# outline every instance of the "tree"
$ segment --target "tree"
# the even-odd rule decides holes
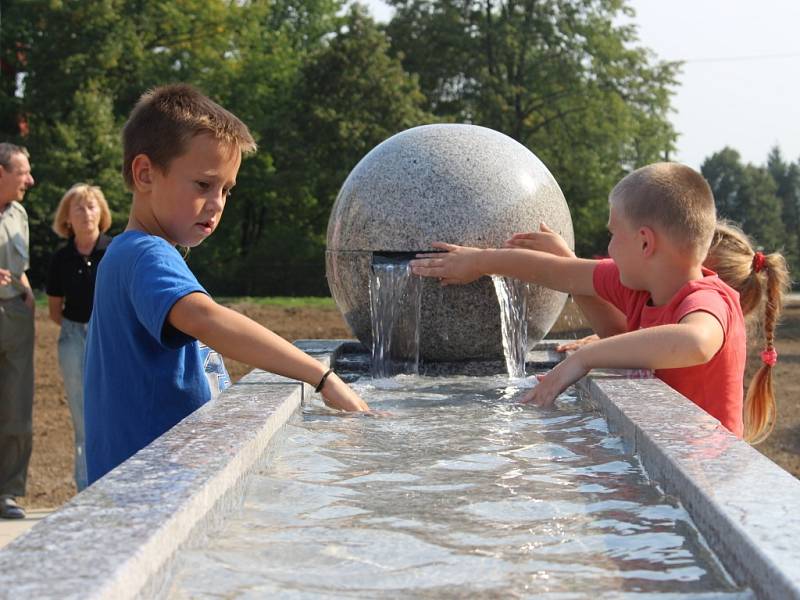
[[[741,190],[744,185],[744,167],[741,162],[739,152],[729,147],[725,147],[720,151],[705,159],[701,167],[701,172],[709,183],[714,195],[717,212],[720,217],[729,219],[741,225],[745,217],[745,205],[740,196]]]
[[[418,73],[431,110],[439,117],[484,125],[503,132],[530,148],[546,163],[562,187],[573,213],[578,252],[588,254],[604,251],[607,193],[626,171],[669,156],[676,136],[667,118],[678,65],[654,62],[649,52],[634,45],[637,41],[635,27],[617,24],[620,16],[631,13],[622,0],[505,0],[394,0],[395,16],[387,28],[394,50],[408,70]]]
[[[777,193],[777,187],[768,169],[750,164],[742,164],[738,152],[730,148],[725,148],[705,160],[700,170],[708,181],[714,194],[718,216],[734,221],[759,244],[763,244],[770,250],[783,250],[787,238],[786,231],[781,215],[782,208]]]
[[[362,9],[355,7],[346,14],[322,45],[308,54],[295,79],[290,102],[280,108],[281,122],[271,124],[268,150],[271,161],[263,165],[263,156],[252,163],[255,168],[239,177],[250,189],[253,184],[262,186],[260,202],[237,205],[235,198],[231,204],[233,211],[224,218],[236,222],[235,229],[241,233],[238,263],[249,294],[273,293],[281,287],[293,293],[327,294],[324,276],[324,246],[328,217],[339,189],[350,171],[370,149],[398,131],[431,121],[432,117],[421,108],[425,100],[414,77],[404,71],[399,61],[389,55],[389,42],[375,23]],[[206,270],[212,264],[203,259]],[[207,273],[213,278],[223,274]]]
[[[783,159],[779,149],[776,147],[771,150],[767,160],[767,169],[775,182],[777,187],[777,196],[782,206],[781,216],[786,232],[786,236],[784,248],[785,255],[791,271],[795,273],[800,272],[800,163],[786,163]]]
[[[86,87],[73,93],[70,115],[56,124],[43,123],[41,115],[34,113],[31,117],[31,133],[28,140],[33,168],[37,183],[29,192],[26,201],[31,237],[31,269],[29,275],[34,285],[42,285],[45,280],[50,256],[60,242],[51,229],[52,218],[58,202],[65,191],[75,183],[82,182],[100,186],[109,203],[112,213],[113,231],[119,231],[127,224],[129,197],[120,174],[122,151],[116,121],[112,112],[112,99],[103,94],[97,83],[87,82]]]
[[[25,74],[26,54],[31,44],[33,28],[30,20],[27,16],[27,7],[25,1],[15,0],[4,0],[0,9],[0,73],[0,140],[16,142],[20,141],[20,122],[25,123],[19,86],[20,76]]]

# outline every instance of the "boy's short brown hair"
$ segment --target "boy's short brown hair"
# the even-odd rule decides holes
[[[696,259],[701,262],[706,256],[716,225],[716,210],[712,191],[708,183],[701,174],[687,166],[677,163],[664,162],[648,165],[634,171],[622,179],[611,191],[610,201],[620,208],[622,214],[634,227],[649,226],[664,232],[671,240],[693,251]]]
[[[208,98],[190,84],[172,84],[155,88],[143,94],[132,111],[122,131],[123,151],[123,177],[128,188],[133,190],[132,162],[137,155],[144,154],[161,170],[166,172],[172,160],[186,152],[189,141],[198,134],[208,134],[244,154],[250,153],[256,149],[256,144],[246,125],[233,114]]]

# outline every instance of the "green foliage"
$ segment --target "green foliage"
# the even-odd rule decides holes
[[[654,62],[649,52],[638,47],[635,28],[616,24],[619,16],[630,11],[621,0],[542,0],[537,2],[506,0],[393,0],[397,13],[387,28],[394,49],[409,71],[417,73],[430,110],[442,118],[484,125],[503,132],[530,148],[546,163],[562,187],[574,217],[577,251],[584,255],[604,251],[608,191],[628,170],[666,157],[673,148],[675,133],[667,118],[677,70],[676,64]]]
[[[786,233],[784,244],[785,255],[793,273],[800,273],[800,161],[793,163],[785,163],[778,148],[774,148],[770,153],[767,160],[767,169],[775,183],[777,188],[776,194],[782,206],[781,217]]]
[[[566,194],[575,222],[578,251],[585,256],[604,251],[608,191],[621,176],[637,166],[669,156],[676,137],[668,118],[678,65],[659,63],[637,42],[635,27],[620,25],[620,16],[630,12],[623,0],[393,0],[397,15],[383,28],[357,6],[345,11],[345,0],[4,0],[0,54],[8,67],[25,73],[24,89],[17,90],[13,77],[0,78],[0,130],[6,138],[29,146],[36,184],[25,199],[32,226],[32,282],[41,287],[50,255],[59,243],[49,229],[53,210],[66,189],[81,180],[102,186],[114,213],[113,233],[125,226],[130,198],[121,180],[120,128],[141,93],[152,86],[180,80],[193,83],[247,122],[260,146],[257,155],[245,160],[218,232],[189,255],[189,263],[210,291],[233,295],[328,294],[324,274],[325,230],[330,209],[347,174],[372,147],[405,128],[436,121],[476,123],[501,130],[532,149],[550,167]],[[785,224],[797,223],[797,166],[776,158],[768,168],[783,201],[780,217]],[[744,169],[748,192],[760,197],[769,191],[762,172]],[[762,230],[774,226],[774,210],[750,215]],[[27,117],[31,132],[23,141],[16,130],[19,116]]]
[[[399,61],[389,56],[389,42],[373,21],[356,7],[338,21],[335,32],[311,46],[294,63],[298,69],[285,73],[285,86],[272,95],[273,110],[253,120],[261,142],[259,156],[244,163],[234,197],[226,210],[223,230],[192,255],[199,273],[215,288],[230,293],[267,294],[282,293],[305,294],[328,294],[324,274],[324,245],[328,216],[338,191],[350,170],[371,148],[400,130],[430,121],[432,117],[421,108],[425,100],[414,77],[403,71]],[[208,260],[212,252],[217,260]]]
[[[86,87],[73,93],[70,113],[62,120],[51,125],[45,122],[41,115],[34,113],[30,119],[31,133],[26,143],[31,153],[31,161],[37,184],[28,192],[25,203],[29,216],[32,255],[30,276],[34,282],[43,282],[50,256],[60,242],[51,229],[52,218],[59,201],[66,190],[78,181],[101,186],[112,211],[112,232],[121,230],[127,221],[128,199],[120,173],[121,145],[117,133],[118,125],[112,113],[111,99],[102,93],[96,84],[88,82]]]
[[[280,170],[293,180],[301,202],[304,197],[316,199],[308,218],[317,231],[322,231],[317,224],[325,224],[339,188],[349,172],[370,149],[395,133],[413,126],[431,122],[433,117],[421,108],[425,100],[415,78],[404,71],[399,61],[390,57],[388,40],[371,19],[355,7],[350,12],[329,44],[313,54],[301,70],[295,97],[296,112],[279,165]]]

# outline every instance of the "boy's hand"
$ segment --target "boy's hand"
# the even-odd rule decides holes
[[[477,248],[459,246],[435,241],[431,246],[446,252],[432,253],[420,253],[411,263],[413,273],[421,276],[438,278],[442,285],[465,284],[474,281],[483,275],[477,265],[477,255],[482,251]]]
[[[330,407],[346,411],[357,411],[362,412],[371,410],[365,401],[359,397],[355,391],[338,377],[335,373],[331,373],[326,380],[321,394],[326,405]]]
[[[571,385],[587,374],[589,369],[583,365],[578,353],[568,357],[547,374],[537,376],[539,383],[531,390],[522,396],[520,403],[532,403],[541,407],[550,407],[558,396]]]
[[[574,253],[569,247],[563,238],[557,233],[549,228],[545,223],[540,223],[540,232],[518,233],[515,234],[503,244],[505,248],[516,248],[546,252],[557,256],[568,257],[575,257]]]

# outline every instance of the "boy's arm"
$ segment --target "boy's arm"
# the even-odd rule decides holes
[[[696,311],[687,315],[677,324],[665,325],[642,329],[604,339],[583,347],[557,365],[552,371],[541,377],[538,385],[523,396],[522,401],[544,406],[550,406],[559,394],[594,368],[635,368],[662,369],[688,367],[706,363],[718,352],[724,341],[723,327],[715,317],[705,311]]]
[[[243,315],[220,305],[203,293],[195,292],[183,297],[175,303],[168,316],[169,323],[178,330],[199,340],[223,355],[270,372],[306,382],[315,387],[328,369],[319,362],[279,336]],[[368,411],[368,406],[351,388],[332,373],[327,379],[322,391],[325,402],[335,408],[351,411]]]
[[[417,259],[411,261],[413,272],[418,275],[439,278],[443,285],[469,283],[484,275],[502,275],[537,284],[555,290],[581,295],[594,296],[593,273],[597,261],[567,257],[561,257],[538,251],[506,248],[498,249],[482,249],[435,242],[432,246],[446,252],[419,254]]]

